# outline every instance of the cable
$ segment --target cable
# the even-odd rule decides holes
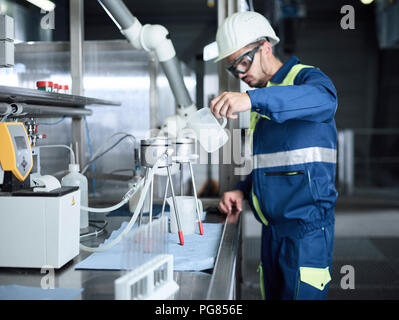
[[[82,239],[87,238],[93,236],[97,236],[101,234],[105,231],[105,229],[108,224],[108,222],[106,221],[100,221],[104,223],[103,226],[99,227],[97,225],[90,223],[88,224],[91,226],[92,226],[99,229],[95,231],[90,233],[87,233],[80,235],[80,240],[84,240]]]
[[[132,171],[133,175],[134,174],[136,170],[131,168],[127,168],[123,169],[116,169],[110,172],[110,174],[113,174],[117,172],[121,172]]]
[[[97,150],[93,155],[85,166],[82,170],[82,174],[86,171],[92,162],[98,159],[98,157],[97,157],[101,152],[102,148],[114,137],[122,134],[126,137],[131,137],[133,140],[133,144],[135,148],[136,141],[136,137],[130,134],[123,132],[118,132],[112,135],[108,138],[106,140]],[[102,156],[107,152],[108,152],[118,144],[122,141],[120,140],[110,148],[101,154],[100,156]]]
[[[72,158],[72,163],[74,164],[76,163],[75,154],[73,150],[69,146],[65,145],[43,145],[41,146],[36,146],[39,148],[52,148],[59,147],[66,148],[70,151]]]
[[[121,201],[117,204],[113,206],[104,208],[93,208],[89,207],[81,206],[81,210],[86,211],[94,212],[99,213],[104,213],[117,210],[118,209],[124,205],[127,201],[126,202],[124,198],[122,201]]]
[[[99,213],[104,213],[117,210],[118,209],[122,206],[129,201],[129,200],[137,191],[141,187],[144,180],[145,179],[141,179],[138,183],[132,186],[126,193],[122,198],[122,200],[117,204],[110,207],[102,208],[95,208],[83,206],[81,206],[81,210]]]
[[[115,147],[126,138],[129,136],[125,136],[121,138],[115,143],[110,147],[94,158],[90,160],[89,161],[86,165],[89,165],[98,159],[111,150]]]
[[[95,157],[95,158],[89,161],[89,163],[96,160],[111,150],[115,147],[126,138],[129,137],[133,137],[135,140],[135,137],[129,134],[127,134],[121,138],[114,144],[103,152]]]
[[[147,179],[142,191],[137,205],[133,215],[127,226],[124,229],[118,236],[111,241],[96,248],[87,247],[80,243],[80,249],[89,252],[95,252],[104,251],[114,246],[119,243],[123,236],[130,231],[136,221],[139,214],[144,203],[144,201],[147,195],[148,190],[154,175],[154,174],[162,160],[163,162],[168,155],[169,154],[165,153],[158,158],[152,169],[150,169]],[[128,191],[123,198],[122,202],[123,201],[127,202],[134,194],[139,188],[139,186],[135,186]],[[92,212],[92,208],[83,208],[83,210],[88,209]]]
[[[101,229],[107,226],[108,224],[108,222],[104,220],[100,221],[100,220],[90,220],[89,222],[89,226],[91,226]],[[100,222],[104,225],[100,226],[99,226],[95,223],[100,223]]]

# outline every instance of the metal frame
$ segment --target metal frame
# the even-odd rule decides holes
[[[356,186],[355,175],[356,170],[355,155],[356,148],[355,137],[357,135],[365,136],[362,141],[368,141],[366,136],[377,135],[399,135],[399,129],[392,128],[376,129],[377,128],[369,129],[361,129],[363,128],[356,129],[350,128],[352,129],[343,129],[338,131],[338,141],[337,152],[338,150],[337,168],[338,186],[340,194],[348,196],[355,195],[359,196],[361,195],[370,197],[370,196],[383,198],[387,200],[392,200],[396,203],[397,201],[393,199],[396,198],[397,190],[391,190],[389,193],[384,187],[376,187],[364,188]],[[370,155],[366,155],[365,160],[370,164]],[[366,171],[365,174],[369,174],[371,173]]]
[[[72,94],[79,95],[83,95],[83,53],[84,31],[84,4],[83,0],[70,0],[70,43],[71,65],[72,89]],[[72,142],[75,147],[75,151],[78,155],[77,161],[80,165],[81,168],[85,162],[84,155],[85,155],[84,148],[84,139],[85,135],[83,117],[72,117]]]
[[[237,218],[237,220],[231,219],[231,217],[227,216],[225,223],[217,256],[206,298],[208,300],[235,300],[237,295],[240,296],[239,288],[236,278],[240,279],[240,274],[236,275],[236,270],[241,262],[238,250],[240,248],[241,220],[242,212]]]
[[[228,191],[234,188],[240,179],[240,177],[234,174],[235,167],[234,163],[226,164],[219,160],[219,178],[220,186],[219,191],[221,195],[223,192]],[[218,62],[219,89],[219,93],[226,91],[231,91],[240,92],[240,80],[230,76],[226,70],[227,65],[225,61]],[[220,0],[218,3],[218,25],[219,27],[228,16],[238,11],[238,0]],[[233,149],[231,145],[232,141],[230,138],[229,144],[226,144],[219,152],[219,159],[223,159],[223,155],[229,153],[229,160],[233,159]],[[239,129],[239,119],[229,119],[228,123],[226,127],[230,132],[230,136],[233,137],[232,133],[234,129]]]

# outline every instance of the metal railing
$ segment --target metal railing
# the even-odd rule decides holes
[[[337,166],[337,183],[338,189],[341,195],[367,195],[380,196],[388,198],[395,197],[399,199],[399,129],[343,129],[338,131],[338,144],[337,149],[338,153]]]

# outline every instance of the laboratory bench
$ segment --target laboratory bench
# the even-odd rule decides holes
[[[205,223],[223,223],[223,229],[217,255],[213,269],[204,270],[200,272],[174,271],[174,279],[179,286],[179,290],[173,296],[173,300],[228,300],[237,298],[239,287],[236,280],[240,278],[240,266],[239,261],[240,257],[241,215],[227,217],[215,210],[220,199],[207,198],[202,200],[206,213]],[[76,265],[88,257],[91,253],[81,251],[79,255],[55,272],[54,288],[84,289],[78,299],[87,300],[114,300],[114,281],[127,271],[103,270],[75,270]],[[0,268],[0,285],[16,285],[40,287],[44,277],[48,273],[39,269],[15,268]],[[104,242],[110,235],[112,231],[117,230],[123,221],[129,221],[130,217],[115,217],[104,218],[108,223],[104,233],[92,238],[82,241],[83,245],[95,247]]]

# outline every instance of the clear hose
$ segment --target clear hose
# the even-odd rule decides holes
[[[145,198],[147,194],[149,186],[158,167],[161,161],[164,161],[167,154],[165,153],[158,159],[151,170],[149,170],[149,174],[141,194],[136,208],[133,215],[128,224],[120,234],[114,239],[105,245],[102,245],[99,247],[94,248],[85,246],[82,244],[80,244],[80,249],[84,251],[91,252],[99,252],[104,251],[114,246],[119,243],[123,236],[130,231],[136,221],[142,207],[144,203]],[[106,212],[111,211],[110,208],[118,208],[128,201],[129,199],[134,193],[130,194],[129,195],[129,191],[124,197],[124,199],[118,204],[112,207],[108,208],[100,209],[102,210],[106,210]],[[80,207],[84,210],[94,211],[95,208],[90,208]]]
[[[118,209],[123,206],[127,201],[128,203],[128,198],[126,201],[125,196],[124,199],[122,201],[115,205],[110,207],[104,208],[96,208],[81,206],[80,209],[84,211],[96,212],[97,213],[102,213],[114,211]]]

